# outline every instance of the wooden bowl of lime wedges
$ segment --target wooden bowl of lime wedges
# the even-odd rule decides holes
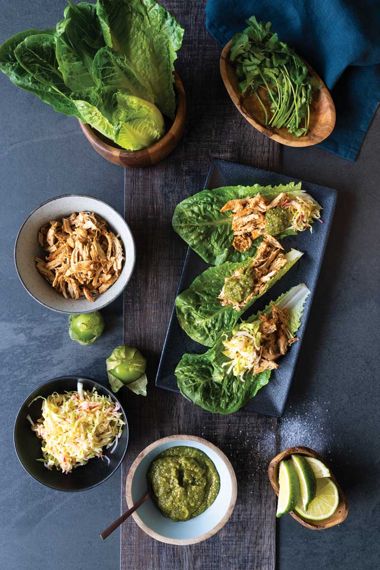
[[[310,448],[298,446],[290,448],[276,455],[269,464],[268,471],[269,480],[278,497],[277,518],[288,512],[297,521],[305,527],[314,530],[323,530],[341,524],[346,518],[348,514],[348,504],[343,492],[332,472],[327,466],[323,458],[316,452]]]

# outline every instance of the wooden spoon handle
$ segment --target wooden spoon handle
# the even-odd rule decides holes
[[[150,497],[149,492],[147,492],[144,496],[139,499],[130,509],[125,512],[105,529],[105,530],[100,533],[100,537],[104,540],[116,529]]]

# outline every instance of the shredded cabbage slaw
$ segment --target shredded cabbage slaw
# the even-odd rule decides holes
[[[104,457],[108,459],[103,453],[103,448],[112,448],[113,453],[123,429],[124,423],[119,404],[113,402],[109,396],[99,395],[95,388],[91,391],[83,390],[83,384],[79,381],[77,391],[66,392],[62,395],[56,392],[43,399],[42,408],[42,416],[34,423],[29,416],[32,425],[32,429],[42,441],[43,464],[50,469],[54,467],[65,473],[69,473],[75,468],[85,464],[93,457]]]
[[[320,220],[320,215],[321,207],[311,196],[303,192],[299,195],[285,194],[285,201],[281,205],[281,206],[290,210],[292,219],[291,228],[296,231],[301,232],[307,229],[313,230],[311,225],[314,220]]]
[[[230,374],[231,372],[244,383],[244,374],[251,371],[254,367],[259,358],[261,338],[261,334],[259,330],[260,322],[255,320],[255,322],[242,324],[236,332],[229,338],[223,341],[224,349],[223,354],[230,360],[222,365],[227,368],[227,373]]]
[[[290,331],[290,315],[287,310],[279,307],[273,303],[269,313],[260,316],[250,323],[242,323],[233,331],[231,336],[222,341],[224,348],[223,354],[230,360],[222,365],[227,368],[227,374],[232,373],[243,382],[245,373],[257,374],[266,370],[272,370],[278,367],[276,361],[280,356],[285,354],[291,344],[297,340]],[[276,342],[280,343],[281,338],[281,348]]]

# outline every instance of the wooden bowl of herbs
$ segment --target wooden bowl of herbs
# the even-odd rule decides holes
[[[324,530],[343,523],[348,515],[348,502],[342,489],[323,457],[311,448],[296,445],[281,452],[272,459],[268,468],[268,476],[272,487],[278,497],[277,518],[288,512],[301,525],[312,530]],[[289,496],[285,500],[289,504],[285,507],[284,501],[281,497],[281,484],[287,485],[287,476],[289,476],[290,488]],[[305,493],[313,493],[309,498],[307,509],[303,504]],[[292,489],[295,477],[298,489],[295,493],[299,496],[294,496]],[[285,477],[280,473],[286,471],[285,466],[290,470]],[[292,493],[294,498],[289,497]],[[330,513],[326,512],[330,509]]]
[[[262,24],[253,17],[248,20],[248,27],[242,32],[236,35],[225,45],[220,58],[220,70],[222,79],[229,95],[238,110],[253,127],[266,136],[284,145],[296,147],[312,146],[321,142],[329,136],[334,129],[336,118],[335,106],[330,93],[325,84],[312,67],[308,64],[270,30],[270,24]]]

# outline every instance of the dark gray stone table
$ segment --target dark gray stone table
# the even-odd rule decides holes
[[[65,373],[86,373],[104,381],[104,357],[123,339],[122,300],[117,301],[105,311],[108,328],[101,344],[85,349],[68,341],[65,317],[45,310],[30,299],[18,282],[13,265],[13,245],[17,229],[31,209],[48,198],[65,193],[87,193],[101,198],[123,212],[123,170],[104,161],[92,151],[73,119],[58,115],[30,95],[18,90],[2,75],[0,79],[1,99],[0,117],[1,241],[0,349],[1,365],[0,432],[1,438],[0,503],[0,568],[6,570],[117,570],[119,566],[119,534],[115,534],[102,544],[97,533],[120,511],[120,472],[103,485],[89,492],[71,495],[54,492],[39,485],[22,470],[14,453],[12,437],[14,419],[20,403],[40,382]],[[318,149],[295,150],[286,148],[282,152],[282,169],[286,174],[337,188],[339,195],[336,218],[288,407],[279,425],[280,448],[299,443],[315,447],[330,459],[349,497],[350,515],[344,526],[321,533],[308,532],[286,516],[278,526],[277,557],[279,570],[371,570],[378,567],[380,503],[378,492],[380,474],[378,349],[379,343],[379,247],[380,113],[371,128],[358,161],[350,163]],[[61,15],[64,2],[33,0],[0,1],[1,16],[0,42],[19,30],[53,24]],[[197,559],[196,568],[212,570]],[[230,560],[223,568],[233,570],[237,567]]]
[[[299,152],[287,148],[283,154],[282,169],[289,175],[332,186],[339,191],[335,219],[296,377],[287,410],[280,422],[280,448],[287,447],[302,442],[325,453],[335,467],[336,474],[347,492],[350,505],[350,513],[345,525],[320,533],[308,532],[290,518],[284,518],[280,524],[278,557],[280,569],[301,570],[372,570],[379,567],[380,553],[380,437],[379,407],[380,399],[379,348],[380,344],[380,227],[379,223],[380,207],[380,113],[378,112],[367,136],[358,161],[353,164],[316,148]]]
[[[95,378],[104,379],[104,359],[122,339],[122,304],[120,299],[104,313],[108,326],[100,350],[95,345],[84,349],[67,338],[67,317],[45,310],[28,296],[18,281],[13,264],[13,244],[19,227],[31,210],[42,202],[57,195],[69,193],[89,194],[103,199],[122,212],[123,204],[123,170],[100,159],[92,150],[83,136],[75,120],[55,113],[36,98],[16,88],[2,75],[0,79],[1,101],[0,117],[1,243],[0,349],[1,359],[0,431],[1,435],[0,505],[0,569],[5,570],[83,570],[101,568],[105,570],[118,568],[119,552],[119,538],[117,533],[104,543],[97,538],[105,523],[112,520],[120,505],[120,476],[116,475],[100,487],[85,493],[69,494],[52,491],[38,484],[23,471],[13,450],[13,427],[15,416],[22,402],[35,387],[53,377],[69,373],[87,374]],[[54,24],[61,17],[64,1],[49,2],[20,0],[8,3],[1,0],[1,42],[17,31]]]

